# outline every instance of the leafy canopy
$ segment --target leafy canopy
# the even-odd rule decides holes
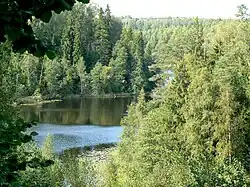
[[[45,22],[49,22],[52,15],[52,11],[57,12],[55,13],[60,13],[65,10],[71,10],[73,6],[76,1],[74,0],[33,0],[29,1],[25,0],[17,0],[13,1],[7,0],[1,0],[0,5],[0,43],[4,42],[7,39],[13,42],[13,47],[14,51],[19,52],[23,52],[27,50],[28,52],[33,54],[37,56],[42,56],[46,53],[49,58],[54,58],[53,52],[46,50],[42,43],[36,37],[29,22],[34,17],[39,19]],[[89,0],[79,0],[79,2],[85,3],[89,3]]]

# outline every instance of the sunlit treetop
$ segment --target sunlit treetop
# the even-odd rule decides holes
[[[43,45],[35,36],[31,26],[29,22],[33,17],[37,18],[44,22],[49,22],[52,15],[52,11],[57,12],[55,13],[60,13],[65,10],[71,10],[76,0],[0,0],[0,43],[4,42],[7,39],[13,42],[13,50],[16,52],[21,52],[27,51],[37,56],[42,56],[46,53],[49,58],[53,58],[53,52],[48,51]],[[89,0],[78,0],[78,1],[86,4],[89,3]]]

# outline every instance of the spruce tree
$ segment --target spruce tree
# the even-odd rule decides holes
[[[142,32],[140,32],[134,36],[134,44],[133,48],[134,54],[134,62],[132,68],[132,79],[131,84],[133,92],[134,93],[138,94],[145,84],[144,84],[146,80],[145,81],[146,77],[145,78],[143,74],[144,74],[143,70],[146,70],[144,58],[144,42],[142,34]]]
[[[67,22],[65,26],[61,43],[62,43],[62,58],[65,58],[66,61],[64,61],[69,63],[64,65],[66,66],[70,66],[74,64],[74,41],[75,37],[74,28],[74,21],[72,15],[68,15],[67,20]]]
[[[110,26],[106,24],[109,24],[106,19],[104,12],[102,8],[100,8],[98,13],[98,17],[95,21],[95,47],[97,54],[97,61],[98,61],[104,65],[108,65],[109,61],[111,58],[111,50],[110,31]]]
[[[113,54],[113,57],[110,62],[109,65],[112,69],[112,83],[111,81],[112,86],[112,90],[114,93],[125,92],[126,92],[125,87],[125,77],[126,69],[125,71],[127,61],[128,59],[128,54],[126,48],[118,43],[115,47]]]

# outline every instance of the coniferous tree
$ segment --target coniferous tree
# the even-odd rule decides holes
[[[98,18],[96,19],[95,26],[95,47],[97,55],[97,61],[98,61],[104,65],[108,65],[109,61],[111,58],[111,51],[110,32],[110,25],[106,25],[111,23],[108,23],[105,16],[106,16],[102,8],[100,8],[98,14]]]
[[[74,21],[72,16],[70,15],[68,15],[67,20],[67,22],[64,29],[62,40],[62,58],[65,58],[66,61],[64,61],[69,63],[64,65],[70,66],[74,64],[74,38],[75,40],[74,31]]]
[[[128,57],[126,62],[126,66],[125,71],[126,69],[125,78],[125,89],[129,92],[133,91],[132,90],[131,85],[132,80],[132,76],[133,68],[135,67],[134,64],[133,52],[132,48],[133,44],[133,33],[132,29],[129,29],[123,28],[121,35],[121,37],[120,41],[121,45],[125,47],[127,51]]]
[[[115,47],[113,55],[113,57],[111,60],[109,65],[112,69],[112,83],[111,81],[112,86],[112,90],[114,93],[125,92],[126,92],[125,87],[125,76],[126,70],[125,72],[126,65],[128,58],[128,54],[126,48],[118,43]]]
[[[132,89],[134,93],[139,93],[139,92],[143,87],[145,79],[145,78],[143,75],[144,72],[143,71],[145,66],[144,59],[144,42],[142,34],[142,32],[140,32],[134,36],[134,48],[133,46],[134,54],[134,63],[132,67],[132,79],[131,83]]]
[[[124,121],[125,127],[121,142],[113,158],[112,168],[117,176],[112,185],[117,186],[198,186],[247,186],[246,173],[249,168],[248,161],[249,137],[248,118],[249,108],[249,69],[248,58],[249,48],[247,42],[249,38],[249,26],[243,22],[231,21],[226,24],[222,23],[214,26],[205,37],[197,38],[193,33],[198,30],[194,28],[190,30],[178,29],[173,33],[178,35],[178,40],[170,39],[164,44],[166,49],[162,46],[161,50],[165,52],[165,58],[159,58],[162,70],[166,72],[171,71],[172,77],[159,87],[153,100],[141,106],[140,102],[136,105],[130,107],[128,116]],[[206,58],[199,52],[204,44],[206,48]],[[191,40],[182,45],[178,42],[189,39]]]

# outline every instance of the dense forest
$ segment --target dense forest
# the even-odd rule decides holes
[[[0,75],[1,103],[6,103],[0,107],[1,115],[5,120],[0,120],[1,124],[6,131],[1,129],[0,154],[4,155],[0,159],[4,173],[0,173],[0,185],[7,186],[19,185],[24,186],[76,186],[133,187],[212,187],[240,187],[249,186],[250,130],[249,126],[250,118],[250,23],[248,18],[247,9],[244,5],[239,6],[238,19],[233,19],[161,18],[134,19],[130,17],[114,18],[108,5],[105,10],[94,5],[84,5],[79,3],[74,6],[73,10],[53,15],[48,24],[36,19],[30,22],[37,38],[50,50],[55,52],[55,57],[52,61],[46,56],[36,57],[27,52],[13,53],[11,41],[0,44]],[[20,144],[29,142],[30,137],[19,133],[32,125],[9,119],[14,116],[9,109],[16,98],[31,96],[54,98],[75,94],[110,94],[126,93],[138,95],[138,101],[129,107],[128,114],[122,121],[124,131],[121,140],[107,162],[103,163],[96,170],[83,158],[78,158],[67,163],[61,163],[50,150],[52,140],[48,138],[47,143],[41,151],[34,145]],[[14,155],[14,162],[21,163],[25,157],[29,164],[16,169],[12,164]],[[4,137],[13,143],[14,148],[5,144],[2,131],[10,133]],[[151,99],[145,100],[145,92],[151,93]],[[14,174],[17,179],[14,184],[9,182]],[[8,174],[11,169],[15,172]],[[5,151],[11,151],[11,155]]]
[[[31,24],[36,35],[48,49],[55,52],[56,57],[53,61],[46,57],[39,58],[27,53],[21,54],[12,53],[8,54],[10,63],[13,68],[11,71],[15,77],[14,85],[16,88],[17,98],[28,96],[46,96],[49,98],[58,98],[70,95],[96,95],[114,93],[124,93],[137,94],[143,87],[147,92],[152,90],[154,86],[153,82],[148,79],[153,76],[148,67],[154,63],[150,57],[152,55],[145,53],[146,42],[142,32],[134,29],[123,26],[122,20],[111,16],[111,12],[109,6],[104,10],[93,5],[84,5],[80,3],[74,6],[73,10],[64,12],[58,15],[54,13],[49,23],[45,23],[35,18]]]
[[[151,78],[158,73],[157,69],[150,69],[156,62],[157,50],[166,37],[178,28],[192,27],[195,19],[189,18],[144,19],[139,20],[127,17],[119,18],[112,16],[109,6],[104,10],[94,5],[86,5],[78,3],[74,6],[72,11],[66,11],[60,14],[53,13],[52,17],[49,23],[45,23],[37,19],[33,19],[31,24],[36,36],[44,45],[48,49],[55,52],[56,57],[52,60],[45,56],[39,58],[28,53],[20,54],[9,51],[8,58],[13,69],[11,70],[14,80],[13,85],[16,89],[16,98],[20,98],[28,96],[38,96],[48,98],[60,98],[71,95],[91,95],[116,94],[138,94],[142,88],[148,93],[155,87],[155,83]],[[218,22],[218,20],[198,20],[202,23],[205,22],[207,26]],[[7,43],[4,45],[11,45]]]
[[[107,173],[105,181],[105,186],[124,186],[128,187],[141,186],[155,187],[164,186],[172,187],[197,186],[249,186],[249,150],[250,146],[249,111],[250,106],[249,83],[249,64],[250,60],[249,56],[250,26],[249,21],[242,16],[240,20],[218,20],[214,22],[205,22],[195,18],[192,24],[155,29],[160,31],[157,36],[158,42],[154,47],[155,68],[159,68],[158,78],[158,87],[154,90],[153,99],[147,103],[143,92],[139,95],[138,102],[130,106],[128,117],[124,118],[123,123],[125,129],[121,141],[110,162],[107,166]]]

